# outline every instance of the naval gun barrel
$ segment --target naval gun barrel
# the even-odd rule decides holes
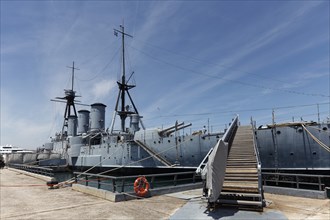
[[[190,123],[186,125],[184,125],[184,121],[183,123],[181,123],[175,126],[173,126],[162,131],[160,133],[161,136],[168,136],[172,133],[176,131],[182,130],[183,129],[192,125],[192,123]]]
[[[172,129],[176,129],[174,128],[180,126],[184,125],[184,122],[181,123],[173,126],[172,126],[168,128],[164,129],[160,131],[159,132],[159,133],[162,137],[164,134],[165,133],[170,130]]]

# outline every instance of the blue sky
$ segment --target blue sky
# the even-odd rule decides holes
[[[116,82],[120,73],[120,38],[114,36],[113,29],[124,23],[125,31],[134,37],[126,40],[127,62],[127,75],[134,71],[132,81],[138,86],[130,91],[146,127],[159,127],[173,124],[177,121],[192,122],[191,130],[197,130],[209,123],[213,131],[222,130],[235,114],[240,114],[241,124],[248,124],[251,116],[260,124],[272,123],[272,109],[275,108],[276,122],[292,121],[292,118],[317,121],[317,102],[322,121],[329,117],[329,67],[329,1],[126,1],[5,1],[1,0],[1,145],[12,144],[28,148],[37,148],[47,141],[56,131],[60,131],[63,122],[64,104],[51,102],[50,99],[63,95],[63,89],[70,88],[71,70],[66,66],[71,66],[73,61],[80,70],[76,71],[75,88],[82,103],[91,104],[97,102],[101,102],[107,105],[105,126],[109,127],[117,94]]]

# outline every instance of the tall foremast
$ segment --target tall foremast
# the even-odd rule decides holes
[[[119,91],[116,103],[115,109],[115,113],[116,115],[116,113],[120,116],[121,122],[121,131],[125,133],[125,123],[127,116],[134,114],[138,114],[138,111],[130,95],[129,90],[135,87],[135,85],[129,85],[128,82],[130,78],[126,81],[125,64],[125,36],[132,37],[130,38],[134,37],[130,35],[126,33],[125,34],[124,26],[120,24],[120,30],[114,29],[114,33],[117,37],[119,32],[121,34],[122,42],[122,71],[121,80],[118,80],[117,82],[119,89]],[[133,109],[131,111],[129,105],[126,105],[126,93],[132,105]],[[114,116],[112,120],[111,131],[113,131],[114,122],[115,118],[115,115]],[[120,109],[119,106],[119,101],[120,103]]]

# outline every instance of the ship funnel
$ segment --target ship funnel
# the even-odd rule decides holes
[[[140,118],[143,118],[137,114],[133,114],[131,115],[130,116],[130,131],[131,133],[135,133],[135,132],[140,130],[139,125]]]
[[[101,130],[104,130],[105,124],[105,107],[107,106],[101,103],[95,103],[91,105],[90,122],[90,131],[93,132]]]
[[[89,117],[90,111],[86,110],[81,110],[79,111],[78,112],[78,134],[82,134],[87,133],[89,126]]]
[[[69,116],[68,119],[68,128],[67,132],[68,136],[76,136],[77,134],[77,117],[75,116]]]

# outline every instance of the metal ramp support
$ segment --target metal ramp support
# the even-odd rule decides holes
[[[170,167],[173,166],[173,165],[158,153],[157,153],[152,149],[149,147],[144,143],[138,140],[134,140],[135,142],[136,143],[146,151],[152,156],[155,158],[159,161],[166,166]]]
[[[200,164],[197,168],[196,170],[196,174],[201,175],[203,171],[207,165],[210,154],[212,153],[214,148],[211,148],[204,158]]]
[[[253,128],[250,126],[240,126],[237,130],[235,137],[229,151],[225,174],[225,178],[219,198],[216,202],[219,204],[224,205],[236,206],[241,209],[251,209],[259,211],[263,211],[263,193],[261,185],[261,172],[257,149],[255,145]]]

